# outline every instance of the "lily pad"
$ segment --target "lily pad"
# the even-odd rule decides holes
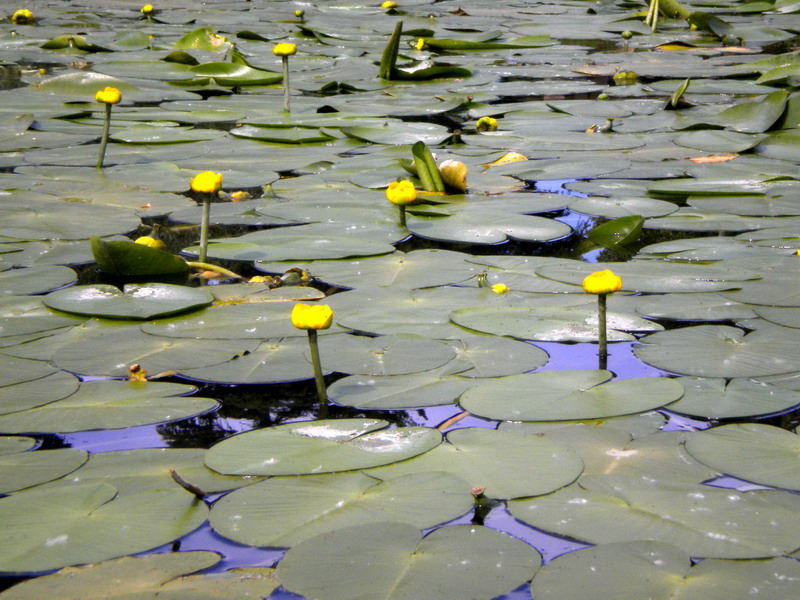
[[[45,571],[72,565],[89,563],[145,551],[170,542],[196,529],[206,520],[207,508],[186,490],[153,490],[118,498],[114,487],[104,483],[92,483],[52,489],[33,490],[0,499],[0,547],[0,573],[15,573]]]
[[[14,269],[0,273],[0,295],[18,295],[42,293],[74,283],[77,279],[76,272],[65,266],[37,266],[20,269]]]
[[[679,413],[706,419],[723,419],[751,417],[781,413],[800,404],[800,393],[752,380],[740,378],[733,379],[727,382],[722,379],[711,379],[691,377],[683,377],[678,379],[685,391],[684,396],[677,402],[670,405],[669,410]]]
[[[797,434],[772,426],[756,423],[743,423],[722,426],[698,433],[687,440],[686,448],[693,457],[723,473],[742,479],[765,485],[792,490],[800,490],[800,467],[798,463],[800,452],[800,438]]]
[[[44,483],[58,478],[79,468],[88,458],[88,453],[82,450],[67,448],[51,450],[41,450],[4,455],[0,455],[0,493],[6,494]]]
[[[44,298],[45,305],[66,312],[106,318],[147,320],[189,311],[211,304],[213,297],[204,290],[168,284],[131,284],[125,285],[122,291],[114,286],[104,284],[77,286],[53,292]]]
[[[209,398],[177,396],[194,390],[192,386],[159,382],[143,383],[113,380],[84,381],[76,392],[67,398],[41,406],[0,416],[0,431],[7,433],[60,432],[71,432],[98,429],[119,429],[186,418],[213,410],[219,405],[215,400]]]
[[[472,526],[456,526],[439,529],[425,536],[413,525],[385,521],[384,523],[352,526],[312,538],[290,549],[279,565],[277,575],[287,590],[322,600],[350,600],[356,595],[366,600],[413,598],[417,600],[439,600],[444,597],[488,600],[510,591],[529,579],[541,564],[540,556],[532,547],[506,534],[482,527]]]
[[[204,461],[208,467],[223,474],[246,475],[281,475],[314,474],[362,469],[404,460],[430,450],[441,442],[441,435],[438,431],[422,427],[407,427],[384,429],[389,423],[376,419],[342,419],[294,423],[263,429],[258,429],[226,439],[210,448]]]
[[[486,382],[465,392],[460,399],[460,404],[468,411],[487,418],[504,420],[543,421],[594,419],[643,412],[669,404],[679,399],[683,394],[683,388],[676,382],[670,379],[653,377],[629,379],[608,382],[612,375],[607,371],[578,371],[561,370],[527,374],[515,375]],[[537,390],[532,395],[529,390]]]
[[[443,473],[421,473],[382,481],[358,472],[294,477],[275,477],[229,494],[215,503],[210,516],[211,525],[217,533],[240,543],[252,546],[291,547],[314,536],[355,525],[396,521],[425,529],[461,516],[475,504],[468,484],[455,476]]]
[[[239,600],[243,598],[257,598],[269,595],[279,584],[274,575],[274,569],[264,567],[235,569],[219,573],[191,574],[212,567],[222,559],[214,552],[194,551],[160,553],[137,557],[124,557],[77,568],[69,567],[50,575],[24,581],[3,593],[3,600],[34,600],[56,594],[63,600],[124,600],[134,594],[142,600],[177,598],[189,596],[198,599]]]
[[[100,270],[109,274],[123,276],[147,276],[187,274],[190,269],[183,259],[162,250],[150,247],[146,245],[123,241],[104,241],[97,237],[92,237],[91,242],[92,253]]]
[[[760,491],[742,492],[696,484],[663,481],[647,483],[641,477],[602,475],[582,479],[579,485],[563,489],[547,496],[509,502],[509,509],[515,517],[535,527],[560,535],[595,544],[642,540],[662,541],[677,546],[693,557],[732,558],[763,558],[782,555],[800,546],[800,526],[793,517],[800,506],[800,498],[788,492],[776,491]]]

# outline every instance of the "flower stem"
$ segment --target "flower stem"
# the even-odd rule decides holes
[[[323,377],[318,345],[317,331],[313,329],[307,329],[310,350],[316,385],[318,395],[321,409],[327,405],[327,395],[325,383]]]
[[[223,267],[204,262],[196,261],[190,261],[186,263],[190,268],[197,269],[202,269],[207,270],[214,271],[230,278],[242,279],[241,276]]]
[[[598,294],[598,308],[599,350],[599,364],[598,369],[603,370],[607,369],[607,359],[608,355],[607,348],[607,325],[606,320],[607,306],[606,302],[607,294]]]
[[[111,108],[112,106],[109,102],[103,105],[105,109],[104,116],[104,122],[102,135],[97,159],[96,168],[101,169],[103,168],[104,159],[110,131]]]
[[[284,111],[290,112],[290,102],[289,79],[289,68],[288,64],[289,56],[282,56],[283,75],[284,91]]]
[[[400,219],[400,226],[402,227],[406,227],[406,206],[404,205],[398,205],[399,209]]]
[[[201,225],[201,232],[199,257],[199,262],[204,263],[207,259],[207,252],[208,236],[210,212],[210,194],[203,194],[203,205]]]

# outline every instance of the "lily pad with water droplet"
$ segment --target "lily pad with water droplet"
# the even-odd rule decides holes
[[[116,286],[103,284],[75,286],[54,292],[45,297],[44,301],[46,305],[57,310],[97,317],[144,320],[172,315],[210,305],[214,298],[204,290],[168,284],[154,284],[126,284],[121,292]]]
[[[679,482],[647,482],[640,477],[601,475],[582,479],[580,484],[563,489],[546,496],[509,502],[509,509],[515,517],[539,529],[595,544],[642,540],[662,541],[677,546],[693,557],[732,558],[763,558],[784,555],[800,546],[800,526],[795,517],[800,505],[800,498],[788,492],[778,491],[760,491],[742,492],[703,485]]]
[[[453,526],[439,529],[425,536],[414,526],[395,522],[385,522],[377,524],[356,525],[312,538],[290,549],[279,565],[277,575],[287,590],[322,600],[350,600],[356,592],[360,598],[394,600],[413,598],[420,600],[438,600],[442,598],[470,598],[476,600],[487,600],[509,592],[530,578],[540,565],[540,556],[532,547],[504,533],[478,526]]]
[[[242,475],[286,475],[315,474],[362,469],[391,463],[409,458],[428,451],[441,443],[441,435],[438,431],[422,427],[405,427],[385,429],[388,423],[377,419],[342,419],[292,423],[264,429],[258,429],[231,437],[211,447],[207,452],[205,462],[208,467],[223,474]]]

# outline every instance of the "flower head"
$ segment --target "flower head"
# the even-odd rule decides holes
[[[145,15],[149,15],[149,14],[153,13],[154,9],[153,5],[149,4],[145,4],[141,9],[140,12]]]
[[[26,9],[20,9],[13,13],[11,20],[12,24],[19,25],[32,25],[35,21],[35,16],[30,10]]]
[[[273,54],[277,56],[290,56],[296,54],[297,49],[295,44],[289,43],[287,42],[283,42],[278,44],[273,47]]]
[[[415,45],[416,50],[423,50],[425,47],[426,43],[424,38],[418,38]]]
[[[205,171],[191,178],[190,184],[193,191],[200,193],[214,194],[221,189],[223,178],[222,174],[211,172],[213,171]]]
[[[164,242],[160,240],[155,239],[149,236],[141,236],[135,240],[136,245],[137,244],[145,245],[152,248],[163,250],[166,246]]]
[[[331,308],[327,305],[311,305],[299,303],[295,305],[292,311],[291,316],[292,323],[296,328],[306,330],[318,330],[330,328],[334,314]]]
[[[608,270],[603,270],[591,274],[584,279],[583,284],[583,288],[587,293],[599,295],[613,293],[619,291],[622,286],[622,278]]]
[[[442,162],[439,166],[439,171],[443,181],[447,187],[459,192],[465,192],[467,188],[467,166],[463,163],[459,161],[449,159]]]
[[[295,17],[302,18],[304,17],[305,11],[302,9],[298,9],[294,11],[294,13]]]
[[[98,91],[95,96],[95,101],[106,104],[118,104],[121,100],[121,93],[118,89],[113,87],[108,86],[103,89]]]
[[[498,127],[498,122],[495,118],[487,116],[479,118],[476,124],[477,131],[496,131]]]
[[[416,191],[412,183],[406,179],[401,181],[391,182],[386,190],[386,196],[389,202],[398,205],[406,205],[415,201],[417,197]]]
[[[381,8],[389,10],[397,8],[397,3],[391,0],[386,0],[381,4]]]
[[[498,283],[491,286],[492,291],[496,293],[497,294],[504,294],[509,292],[510,288],[506,285],[502,283]]]

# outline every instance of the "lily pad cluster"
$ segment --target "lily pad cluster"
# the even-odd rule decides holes
[[[76,8],[45,2],[23,27],[8,14],[0,24],[0,411],[0,574],[31,577],[0,593],[0,599],[113,597],[119,588],[143,597],[267,597],[279,587],[308,598],[496,598],[528,584],[535,599],[581,597],[588,588],[598,597],[736,597],[744,589],[767,589],[776,599],[796,596],[800,475],[796,409],[800,404],[800,261],[798,52],[795,3],[716,5],[668,2],[657,20],[619,1],[588,12],[580,3],[508,5],[411,0],[395,3],[183,2],[135,7],[89,1]],[[188,262],[196,260],[202,209],[189,178],[208,169],[224,177],[224,188],[210,202],[208,261],[282,285],[236,279],[216,285],[187,285]],[[295,303],[324,301],[336,315],[318,339],[329,403],[305,393],[313,373],[308,345],[289,318]],[[599,326],[594,302],[580,287],[585,276],[604,268],[622,277],[623,288],[608,300],[609,370],[593,370]],[[209,551],[180,551],[180,544],[205,530],[223,543],[277,550],[276,565],[230,564]],[[94,168],[103,115],[93,96],[105,86],[120,90],[102,172]],[[463,164],[467,187],[438,186],[410,159]],[[402,178],[418,190],[402,227],[383,190]],[[554,559],[540,532],[569,539],[571,552]],[[273,46],[294,44],[289,87]],[[160,238],[169,251],[131,245],[140,235]],[[140,275],[145,281],[108,280],[109,275]],[[157,272],[178,278],[167,283],[150,279]]]

